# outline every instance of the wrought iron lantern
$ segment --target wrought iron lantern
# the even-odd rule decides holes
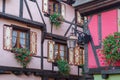
[[[78,43],[79,45],[86,44],[91,40],[91,36],[85,33],[81,32],[82,33],[78,33]]]
[[[67,41],[68,48],[75,48],[78,43],[78,45],[84,45],[84,44],[87,44],[91,40],[91,36],[83,32],[81,32],[82,31],[74,30],[75,32],[73,33],[73,29],[72,32],[68,38]],[[74,33],[76,33],[76,35]],[[73,28],[74,29],[74,28]],[[77,35],[77,36],[76,35]]]
[[[78,37],[74,35],[76,34],[72,33],[71,33],[67,40],[68,49],[69,48],[74,48],[75,47],[77,43]]]

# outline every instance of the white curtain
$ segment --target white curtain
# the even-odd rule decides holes
[[[20,33],[20,46],[23,48],[25,48],[25,42],[26,38],[25,40],[26,36],[25,38],[25,33],[21,32]]]
[[[16,45],[17,36],[17,32],[15,31],[13,31],[12,36],[12,47],[14,48]]]

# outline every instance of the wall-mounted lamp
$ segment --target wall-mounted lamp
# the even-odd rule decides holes
[[[77,39],[77,35],[76,37],[75,34],[73,32],[69,35],[71,36],[68,36],[67,42],[68,48],[74,48],[76,46],[78,38]]]
[[[68,36],[67,42],[68,48],[75,48],[76,46],[76,44],[82,45],[86,44],[91,40],[91,36],[83,32],[77,30],[76,31],[73,27],[74,33],[73,32],[69,35],[71,36]],[[76,32],[76,36],[75,34]],[[78,36],[77,37],[77,35],[78,35]]]

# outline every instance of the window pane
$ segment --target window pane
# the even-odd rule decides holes
[[[13,31],[12,34],[12,36],[17,37],[17,31]]]
[[[60,59],[64,60],[65,59],[66,51],[66,46],[64,45],[59,44],[55,44],[55,51],[54,49],[55,53],[55,58],[56,60]]]
[[[25,34],[26,35],[24,32],[20,32],[20,38],[25,38]]]
[[[60,50],[64,51],[64,45],[60,45]]]
[[[59,49],[58,48],[58,44],[55,44],[55,50]]]
[[[29,44],[30,40],[29,35],[31,35],[27,32],[29,31],[25,32],[23,31],[16,28],[16,29],[13,30],[12,35],[12,47],[21,48],[28,48],[29,50],[30,44],[29,46],[30,42]]]
[[[61,4],[58,3],[58,2],[51,0],[49,2],[49,8],[48,6],[49,10],[49,14],[57,13],[61,13]]]
[[[58,54],[58,50],[55,50],[55,59],[58,59],[59,55]]]
[[[23,48],[25,48],[25,39],[20,39],[20,46]]]
[[[12,47],[16,47],[17,37],[17,31],[13,31],[12,34]]]

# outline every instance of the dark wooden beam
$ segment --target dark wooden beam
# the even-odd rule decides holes
[[[46,77],[54,78],[58,78],[61,79],[59,78],[63,79],[61,78],[66,79],[72,79],[70,78],[77,80],[75,79],[79,80],[77,79],[82,78],[82,76],[78,76],[72,75],[66,76],[62,75],[58,72],[57,71],[43,70],[38,69],[26,68],[10,67],[4,66],[0,66],[0,70],[3,71],[0,73],[2,74],[2,72],[8,71],[9,71],[17,75],[19,74],[20,75],[24,73],[25,74],[29,75],[30,74],[34,74],[35,76]],[[3,73],[3,74],[4,74],[5,73]]]
[[[2,12],[5,13],[5,6],[6,0],[3,0],[3,1],[2,5],[3,4],[2,8]]]
[[[43,40],[44,36],[44,32],[40,33],[42,34],[41,39],[42,40],[41,43],[41,63],[40,61],[41,65],[41,69],[42,71],[44,66],[42,65],[44,65],[43,63],[44,59],[43,61],[44,57],[43,59],[44,55],[43,57],[44,52],[43,48],[44,50],[44,44],[43,46],[44,42],[44,38]]]
[[[37,0],[35,2],[37,6],[39,12],[43,22],[45,25],[45,22],[42,14],[38,4]]]
[[[23,17],[23,0],[20,0],[20,6],[19,13],[19,17]]]
[[[26,0],[24,0],[27,10],[31,19],[32,20],[33,20],[32,15],[29,8],[28,4]]]
[[[30,26],[31,27],[38,28],[39,29],[46,30],[46,25],[42,23],[36,21],[32,21],[28,19],[22,18],[12,15],[0,12],[0,18],[6,18],[7,19],[16,21],[21,22]]]
[[[96,46],[95,45],[96,49],[100,49],[102,46],[102,23],[101,14],[96,15],[98,16],[98,35],[99,45]]]
[[[46,33],[45,38],[48,39],[57,39],[63,41],[67,41],[67,37],[62,36],[49,33]]]
[[[65,34],[64,33],[64,37],[65,37],[72,26],[75,20],[75,17],[70,24],[70,25],[67,30]]]
[[[84,15],[88,15],[101,12],[102,11],[108,10],[109,9],[113,9],[119,6],[120,6],[119,3],[120,5],[120,0],[96,0],[92,1],[88,3],[83,4],[76,7],[74,8],[79,11],[81,12],[79,13],[82,13]]]
[[[80,24],[73,23],[69,21],[65,20],[63,20],[63,22],[74,25],[75,26],[79,26],[77,27],[83,28],[83,26],[78,25]]]
[[[94,42],[92,38],[92,36],[90,42],[90,43],[93,51],[96,62],[97,66],[100,67],[99,59],[98,58],[95,46]],[[87,32],[90,36],[91,34],[89,27],[87,26],[90,22],[92,20],[92,16],[90,16],[90,18],[86,24],[84,30],[84,32],[88,31]],[[86,56],[88,54],[87,52]],[[87,64],[88,64],[88,63],[87,62]]]

